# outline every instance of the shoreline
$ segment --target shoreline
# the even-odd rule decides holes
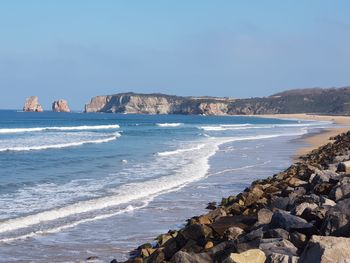
[[[316,149],[300,158],[298,163],[292,164],[289,168],[270,177],[252,182],[250,186],[237,195],[233,195],[222,199],[221,204],[210,203],[207,208],[211,211],[199,216],[195,216],[187,220],[187,224],[179,230],[170,230],[156,238],[156,244],[147,243],[139,246],[131,255],[128,263],[171,262],[175,263],[192,262],[196,263],[203,262],[207,263],[218,262],[268,262],[272,263],[285,262],[297,262],[302,263],[315,262],[316,257],[320,259],[326,256],[329,261],[316,261],[320,262],[346,262],[350,257],[350,252],[347,248],[350,244],[350,234],[348,226],[350,225],[350,182],[349,178],[350,166],[350,131],[336,136],[332,142]]]
[[[350,128],[350,116],[342,116],[324,115],[302,114],[265,114],[261,115],[251,115],[255,117],[267,118],[288,119],[320,121],[329,121],[333,122],[337,126],[328,128],[321,129],[317,132],[308,133],[299,139],[307,145],[298,149],[292,157],[294,161],[298,161],[299,157],[308,153],[315,149],[332,141],[330,138],[342,133],[347,132]]]

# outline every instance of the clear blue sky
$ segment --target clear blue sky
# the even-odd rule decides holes
[[[226,0],[149,0],[145,1],[129,0],[120,1],[96,0],[21,0],[0,0],[0,108],[21,108],[26,96],[37,94],[45,109],[50,108],[52,100],[60,98],[68,99],[73,109],[82,109],[92,96],[130,91],[147,93],[158,92],[180,95],[205,95],[239,97],[266,96],[279,91],[291,88],[343,86],[350,85],[350,0],[309,0],[305,1],[285,0]]]

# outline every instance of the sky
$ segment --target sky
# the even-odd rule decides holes
[[[50,109],[53,101],[60,98],[67,99],[72,109],[81,110],[91,97],[130,91],[144,93],[157,92],[178,95],[207,95],[240,98],[262,96],[268,96],[280,91],[295,88],[322,87],[340,87],[350,85],[350,0],[310,0],[306,1],[284,0],[147,0],[99,0],[0,0],[0,109],[22,109],[25,98],[31,95],[37,95],[44,109]]]

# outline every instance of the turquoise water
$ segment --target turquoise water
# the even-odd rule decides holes
[[[114,257],[126,259],[129,250],[141,241],[148,241],[158,233],[178,227],[187,217],[204,212],[205,203],[242,190],[253,180],[267,176],[289,165],[291,155],[300,144],[293,140],[307,133],[332,125],[331,123],[246,117],[189,116],[169,115],[138,115],[59,113],[28,113],[12,111],[0,111],[0,256],[0,261],[7,262],[19,260],[44,262],[53,257],[59,257],[59,262],[74,261],[92,255],[98,255],[106,260]]]

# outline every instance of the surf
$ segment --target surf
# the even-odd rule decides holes
[[[52,131],[74,131],[95,130],[103,130],[114,129],[118,129],[121,127],[117,124],[112,124],[114,125],[94,125],[88,126],[90,125],[74,126],[61,126],[63,127],[57,126],[40,127],[26,128],[1,128],[0,130],[0,134],[4,134],[23,133],[31,132]]]

